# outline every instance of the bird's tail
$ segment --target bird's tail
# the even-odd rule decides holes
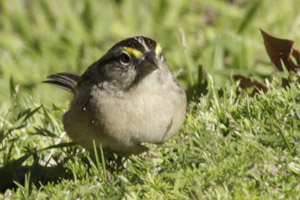
[[[46,78],[50,80],[46,80],[42,82],[55,85],[64,89],[70,92],[74,93],[76,89],[77,85],[77,81],[78,82],[80,77],[77,75],[69,73],[58,73],[56,74],[50,75]]]

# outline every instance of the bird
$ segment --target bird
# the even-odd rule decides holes
[[[85,72],[80,76],[70,73],[65,72],[53,74],[48,76],[44,83],[52,84],[60,87],[74,94],[72,102],[68,111],[64,113],[62,121],[64,126],[64,129],[71,139],[89,151],[93,151],[93,141],[104,149],[122,154],[139,154],[149,150],[146,143],[162,144],[174,136],[182,127],[185,119],[187,102],[185,90],[176,79],[171,72],[165,58],[162,54],[162,46],[154,40],[150,38],[142,36],[136,36],[122,40],[114,45],[98,60],[89,66]]]

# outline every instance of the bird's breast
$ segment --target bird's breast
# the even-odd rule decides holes
[[[92,93],[92,97],[91,101],[92,107],[96,108],[95,117],[102,128],[103,126],[105,130],[104,132],[117,139],[129,144],[139,144],[144,142],[157,143],[163,143],[175,134],[180,128],[183,122],[185,113],[185,104],[181,103],[181,98],[178,93],[161,89],[151,88],[147,90],[134,91],[129,94],[119,95],[114,95],[101,91],[95,89]]]

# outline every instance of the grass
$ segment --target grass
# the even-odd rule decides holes
[[[0,168],[0,198],[7,199],[186,199],[299,199],[300,189],[299,179],[300,173],[299,147],[300,135],[299,129],[300,123],[296,108],[299,98],[299,84],[295,77],[291,77],[292,88],[286,90],[281,87],[281,74],[276,73],[265,51],[259,29],[259,27],[277,36],[295,40],[299,48],[299,1],[295,0],[289,2],[268,0],[260,1],[221,1],[217,0],[203,1],[121,1],[94,1],[90,0],[78,1],[16,1],[0,1]],[[117,41],[133,35],[144,35],[152,37],[161,43],[164,52],[172,71],[179,74],[178,78],[187,89],[190,99],[186,121],[181,131],[171,140],[161,146],[149,145],[151,151],[139,156],[131,156],[127,159],[99,151],[97,158],[71,142],[64,134],[61,117],[68,107],[71,96],[56,88],[41,84],[47,75],[61,71],[81,73]],[[238,86],[229,76],[235,72],[253,76],[258,79],[267,81],[269,93],[252,95],[250,91],[239,91]],[[208,72],[207,79],[201,73],[203,68]]]

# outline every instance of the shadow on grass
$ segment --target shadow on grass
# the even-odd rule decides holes
[[[72,172],[63,166],[63,164],[57,164],[59,165],[49,167],[41,165],[36,161],[30,166],[23,166],[23,164],[26,160],[32,156],[35,158],[37,153],[46,150],[54,148],[58,148],[63,147],[72,146],[76,143],[71,142],[69,143],[62,143],[58,145],[53,145],[43,149],[33,152],[28,153],[18,159],[7,162],[4,166],[0,168],[0,191],[3,192],[7,189],[17,188],[17,183],[24,185],[25,181],[25,176],[30,173],[30,177],[29,181],[34,184],[38,187],[47,183],[51,181],[54,182],[58,181],[62,179],[72,179]],[[34,159],[35,161],[39,159]]]
[[[53,183],[57,183],[65,179],[72,180],[74,175],[72,171],[64,165],[71,157],[65,159],[61,162],[54,166],[42,166],[39,162],[40,159],[37,157],[37,153],[45,150],[55,148],[66,147],[75,145],[74,141],[69,143],[63,143],[58,145],[54,145],[34,152],[29,153],[19,158],[19,159],[10,161],[0,168],[0,192],[3,193],[8,189],[15,189],[19,187],[19,185],[25,185],[28,180],[30,188],[33,185],[38,188],[50,182]],[[84,163],[89,167],[96,168],[105,172],[106,181],[110,182],[111,173],[115,171],[121,171],[125,169],[124,164],[129,157],[124,155],[119,155],[110,151],[106,151],[101,154],[98,148],[96,155],[95,152],[90,152],[89,156],[84,156],[80,161]],[[32,156],[34,160],[33,165],[27,166],[23,166],[23,163]]]
[[[29,182],[29,186],[33,184],[38,188],[43,185],[45,185],[49,182],[54,182],[56,183],[63,179],[72,179],[73,175],[71,171],[67,168],[66,168],[61,165],[59,165],[51,167],[47,167],[39,165],[27,166],[11,167],[11,164],[9,164],[0,169],[0,174],[1,178],[0,183],[0,190],[3,194],[7,189],[14,189],[18,187],[19,186],[15,183],[18,183],[24,186],[25,182],[26,175],[30,174]]]

